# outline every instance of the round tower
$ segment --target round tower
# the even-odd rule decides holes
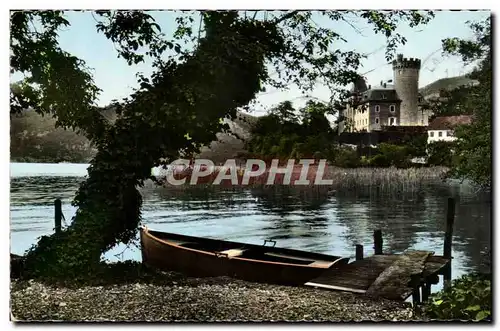
[[[402,54],[398,54],[396,59],[392,62],[394,74],[394,87],[398,96],[401,100],[399,125],[406,126],[419,125],[418,106],[418,89],[419,73],[421,65],[420,59],[412,58],[404,58]]]

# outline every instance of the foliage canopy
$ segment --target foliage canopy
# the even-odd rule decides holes
[[[469,114],[473,116],[472,124],[459,126],[455,131],[456,141],[455,148],[455,158],[449,175],[461,179],[470,179],[479,186],[487,188],[491,186],[491,168],[492,164],[491,153],[492,147],[491,136],[492,128],[491,124],[492,112],[492,94],[491,31],[491,17],[481,22],[469,23],[475,36],[473,40],[461,40],[457,38],[451,38],[443,41],[444,50],[449,54],[458,55],[467,63],[476,62],[477,66],[470,74],[470,78],[477,80],[479,84],[459,88],[451,93],[446,100],[435,105],[437,115],[445,114],[452,115]]]

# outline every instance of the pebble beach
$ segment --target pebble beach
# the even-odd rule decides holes
[[[323,322],[358,321],[406,321],[418,319],[409,303],[367,298],[363,295],[304,287],[291,287],[247,282],[224,277],[210,278],[189,278],[173,273],[167,273],[162,284],[142,282],[100,286],[69,287],[48,285],[32,280],[11,282],[11,321],[65,321],[69,322],[92,321],[110,321],[123,322],[127,321],[172,322]]]

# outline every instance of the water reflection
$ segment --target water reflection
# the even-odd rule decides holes
[[[255,200],[256,206],[260,212],[269,215],[268,221],[262,226],[262,231],[266,233],[269,238],[276,240],[282,245],[287,245],[313,251],[328,251],[328,246],[323,242],[315,239],[320,238],[327,238],[331,236],[328,227],[329,219],[322,208],[328,205],[329,199],[328,190],[321,189],[313,190],[309,190],[280,186],[275,187],[261,188],[255,188],[250,190],[252,196]]]
[[[25,205],[40,206],[52,204],[54,200],[58,198],[65,202],[71,202],[78,188],[80,183],[85,178],[79,177],[39,177],[33,176],[31,177],[17,177],[11,178],[10,184],[11,186],[11,205],[19,206]]]

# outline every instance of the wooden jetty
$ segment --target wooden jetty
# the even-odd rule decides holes
[[[434,255],[434,252],[414,250],[405,252],[401,254],[383,254],[382,248],[383,243],[381,230],[374,230],[374,246],[375,254],[368,257],[363,257],[363,245],[356,245],[356,260],[348,264],[329,269],[316,278],[305,283],[305,285],[325,289],[345,291],[396,300],[405,300],[411,296],[415,305],[427,300],[431,292],[431,285],[439,283],[439,275],[443,275],[445,286],[448,286],[451,279],[451,258],[452,233],[455,209],[455,201],[449,197],[447,214],[443,256]]]
[[[329,269],[318,277],[309,281],[304,285],[327,289],[345,291],[364,294],[374,297],[381,297],[396,300],[405,300],[412,295],[414,302],[420,302],[420,288],[422,288],[422,299],[425,301],[430,293],[430,285],[439,283],[439,274],[443,274],[451,259],[434,255],[430,252],[420,251],[410,251],[403,254],[390,254],[374,255],[348,264],[342,267]]]

